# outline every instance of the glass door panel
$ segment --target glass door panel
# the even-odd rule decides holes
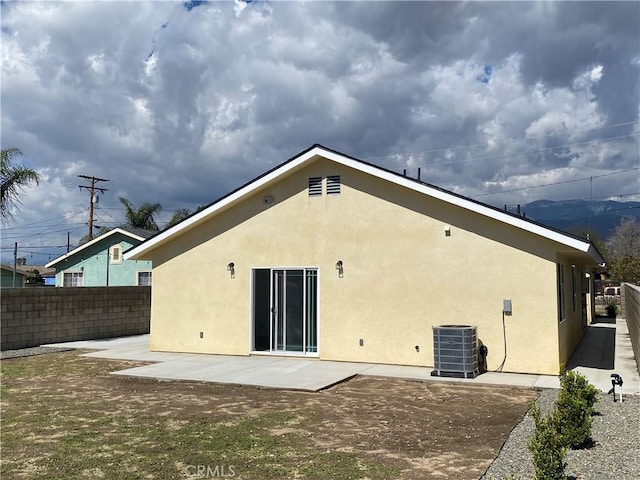
[[[285,333],[285,351],[300,352],[304,351],[303,337],[304,314],[303,306],[304,300],[304,283],[303,270],[286,270],[285,275],[286,294],[285,297],[286,306]]]
[[[269,351],[271,347],[270,342],[271,314],[271,269],[257,269],[253,271],[254,293],[253,299],[254,315],[254,350],[259,351]]]

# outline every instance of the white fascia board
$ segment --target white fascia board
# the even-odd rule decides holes
[[[116,228],[105,233],[101,235],[61,256],[53,260],[45,265],[46,268],[50,268],[60,262],[93,245],[114,234],[119,233],[142,242],[144,238],[127,231],[120,228]]]
[[[141,255],[179,232],[188,228],[227,206],[237,201],[281,176],[299,167],[314,157],[319,156],[354,169],[402,186],[485,216],[549,239],[588,254],[599,263],[605,262],[590,243],[561,233],[508,214],[419,182],[411,178],[400,176],[366,163],[361,162],[332,151],[316,146],[303,154],[226,197],[195,215],[185,220],[169,230],[155,236],[139,245],[128,250],[124,255],[125,260],[142,258]]]

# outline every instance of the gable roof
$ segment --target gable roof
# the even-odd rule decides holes
[[[33,275],[32,273],[28,272],[20,271],[17,267],[15,271],[16,275],[16,276],[29,277]],[[0,267],[1,270],[11,273],[13,275],[14,270],[13,266],[12,266],[1,264]]]
[[[318,144],[316,144],[219,199],[200,211],[192,215],[170,228],[127,250],[124,255],[124,259],[141,259],[145,253],[168,241],[175,235],[193,228],[229,205],[234,204],[261,188],[278,180],[280,177],[299,169],[312,162],[319,156],[359,171],[460,207],[551,240],[589,255],[601,266],[605,263],[599,251],[591,242],[520,216],[421,181],[383,168],[349,156]]]
[[[132,229],[125,227],[117,227],[97,237],[86,243],[81,245],[65,254],[51,261],[44,266],[47,268],[53,267],[57,264],[75,255],[85,249],[100,242],[109,237],[118,233],[137,241],[142,241],[150,237],[154,233],[139,229]]]
[[[17,271],[24,273],[28,275],[32,275],[33,270],[38,270],[39,274],[44,278],[49,276],[55,276],[55,268],[48,268],[43,265],[17,265]]]

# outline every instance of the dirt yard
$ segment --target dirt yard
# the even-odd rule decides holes
[[[76,351],[1,361],[2,479],[37,478],[76,479],[81,478],[136,479],[227,478],[250,479],[478,479],[492,461],[514,426],[520,421],[537,392],[527,389],[455,385],[360,377],[318,393],[312,393],[186,382],[165,382],[109,376],[109,372],[142,364],[80,357]]]

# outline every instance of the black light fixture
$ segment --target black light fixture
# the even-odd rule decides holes
[[[338,270],[339,277],[342,278],[343,276],[343,264],[342,260],[338,260],[335,266],[336,270]]]
[[[227,266],[227,271],[229,271],[231,275],[231,278],[235,278],[235,266],[234,262],[230,262]]]

